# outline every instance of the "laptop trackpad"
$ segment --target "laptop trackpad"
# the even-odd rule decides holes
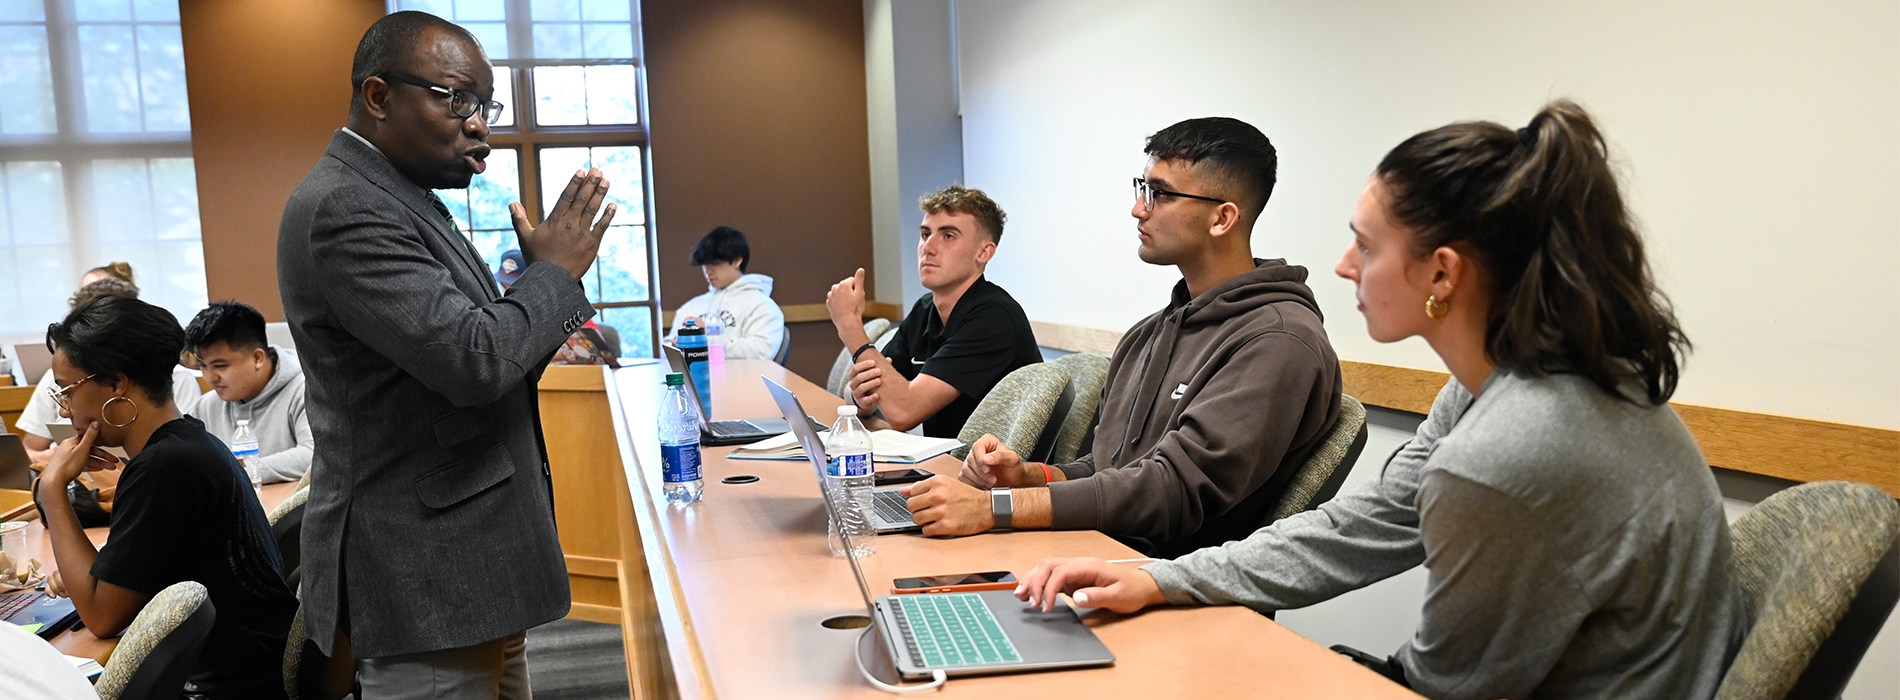
[[[1023,665],[1108,663],[1115,657],[1079,618],[1076,613],[1064,604],[1046,613],[1026,602],[1017,600],[1012,591],[982,591],[982,595],[1004,631],[1023,658]]]

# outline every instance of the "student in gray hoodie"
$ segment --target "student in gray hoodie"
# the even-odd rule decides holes
[[[238,301],[216,302],[197,315],[186,328],[188,350],[199,358],[204,379],[212,388],[186,413],[203,421],[206,431],[230,444],[239,420],[247,420],[259,443],[259,456],[252,467],[263,484],[301,480],[312,460],[312,435],[305,412],[305,380],[295,351],[267,344],[264,319],[257,310]]]
[[[1321,442],[1339,415],[1341,387],[1338,365],[1302,267],[1253,257],[1250,236],[1275,183],[1276,153],[1267,137],[1251,125],[1229,118],[1202,118],[1176,123],[1150,137],[1144,150],[1151,157],[1143,177],[1135,180],[1138,255],[1148,264],[1176,266],[1182,274],[1165,307],[1126,332],[1113,355],[1091,454],[1063,466],[1027,463],[992,435],[975,441],[960,479],[941,477],[909,487],[909,506],[926,535],[968,535],[997,527],[1100,530],[1152,555],[1170,557],[1246,536],[1266,524],[1293,471]]]

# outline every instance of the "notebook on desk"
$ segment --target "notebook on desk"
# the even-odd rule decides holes
[[[751,444],[788,431],[789,425],[781,419],[769,418],[714,421],[705,415],[696,384],[689,378],[683,383],[701,430],[701,445],[706,446],[726,446]],[[662,349],[672,372],[685,374],[685,362],[683,354],[675,345],[663,344]],[[817,430],[825,430],[826,426],[813,422]]]

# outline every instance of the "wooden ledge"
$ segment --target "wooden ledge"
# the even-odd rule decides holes
[[[1694,435],[1711,466],[1802,482],[1838,480],[1870,484],[1900,498],[1900,430],[1832,421],[1677,402],[1671,404]],[[1366,405],[1421,414],[1428,413],[1435,397],[1450,377],[1448,373],[1341,359],[1343,390]],[[1118,332],[1031,321],[1040,345],[1072,352],[1111,353],[1122,333]]]

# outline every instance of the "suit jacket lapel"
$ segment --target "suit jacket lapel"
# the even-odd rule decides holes
[[[429,224],[430,228],[453,250],[464,266],[478,280],[486,280],[484,287],[492,298],[497,290],[493,281],[493,275],[474,250],[472,243],[467,238],[451,229],[429,200],[429,193],[395,169],[387,157],[356,138],[339,130],[335,135],[326,153],[337,158],[389,193]]]

